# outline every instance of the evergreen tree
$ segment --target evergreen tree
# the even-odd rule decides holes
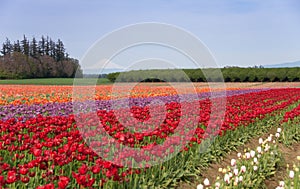
[[[58,40],[56,44],[56,61],[60,61],[64,60],[65,56],[65,50],[63,42],[59,39]]]
[[[30,45],[30,55],[35,58],[37,57],[38,53],[38,45],[36,39],[33,37],[32,41]]]
[[[13,46],[11,44],[9,39],[7,37],[5,43],[2,44],[2,48],[0,52],[1,52],[1,54],[5,55],[10,54],[13,50]]]
[[[23,39],[21,42],[22,52],[22,53],[26,55],[27,56],[31,55],[30,54],[30,49],[29,42],[24,34]]]
[[[45,42],[45,53],[46,55],[50,55],[50,40],[52,39],[49,39],[48,35]]]
[[[5,43],[4,44],[3,42],[2,47],[1,51],[0,51],[3,56],[6,56],[4,55],[8,54],[7,49],[7,47]]]
[[[18,39],[17,42],[14,43],[13,47],[13,51],[16,52],[21,52],[21,47],[20,42]]]
[[[46,41],[43,35],[41,38],[41,41],[39,41],[39,54],[44,55],[45,53],[46,43]]]
[[[50,56],[53,58],[57,57],[56,56],[56,46],[55,42],[51,39],[50,40]]]
[[[5,41],[6,45],[7,51],[8,54],[12,52],[13,51],[13,47],[9,39],[7,37],[6,39],[6,43]]]

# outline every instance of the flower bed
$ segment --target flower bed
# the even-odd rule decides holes
[[[223,124],[215,117],[211,116],[211,112],[219,111],[211,108],[212,103],[222,103],[217,98],[212,100],[202,99],[195,101],[178,102],[172,98],[166,100],[164,105],[157,105],[157,109],[165,109],[167,113],[163,117],[163,122],[158,123],[150,117],[148,105],[151,99],[142,99],[136,98],[135,105],[129,109],[110,109],[109,106],[100,107],[108,101],[98,101],[99,105],[96,116],[89,112],[73,115],[71,110],[71,105],[59,106],[48,104],[51,108],[47,110],[47,105],[13,106],[5,106],[12,112],[9,118],[5,112],[0,121],[0,148],[1,152],[0,175],[0,186],[11,188],[26,188],[30,187],[49,188],[59,187],[64,188],[94,187],[121,188],[125,187],[134,188],[141,183],[143,187],[148,187],[152,184],[159,188],[166,188],[174,186],[177,181],[186,177],[193,176],[192,171],[198,167],[197,162],[190,158],[194,155],[200,153],[198,148],[213,136],[218,136],[216,140],[220,143],[234,137],[237,129],[246,129],[248,125],[253,124],[271,115],[279,112],[300,100],[300,89],[272,89],[265,91],[251,91],[247,93],[236,91],[227,97],[227,106]],[[142,148],[147,156],[147,150],[153,146],[166,142],[169,137],[176,135],[177,139],[162,151],[149,158],[164,157],[174,146],[174,142],[180,142],[181,136],[173,134],[179,124],[197,128],[191,133],[191,139],[180,149],[180,153],[170,160],[155,166],[141,169],[117,165],[105,160],[105,157],[99,157],[90,147],[97,146],[97,143],[90,143],[89,147],[83,138],[100,134],[98,129],[102,128],[119,143],[129,147]],[[130,128],[141,122],[149,121],[154,129],[146,133],[132,132]],[[212,146],[208,162],[213,160],[215,156],[220,156],[228,149],[232,146],[224,146],[223,151],[217,150]],[[187,111],[187,115],[182,115],[182,107],[195,105],[199,108],[196,113]],[[122,154],[114,154],[114,157],[126,160],[127,156],[133,157],[129,152]],[[121,124],[118,119],[126,120],[128,111],[135,119],[128,119],[127,125]],[[58,110],[64,115],[54,114],[56,107],[65,107]],[[111,149],[104,146],[100,149],[107,154]],[[85,130],[90,131],[90,127],[95,127],[93,132],[84,132]],[[101,144],[109,141],[102,137]],[[135,163],[142,163],[142,160],[134,159]],[[30,113],[24,117],[24,112],[28,112],[32,108]],[[117,110],[120,117],[114,116]],[[198,118],[195,122],[189,121]]]

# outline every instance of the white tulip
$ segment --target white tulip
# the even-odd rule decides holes
[[[234,182],[237,184],[239,182],[239,178],[237,177],[236,176]]]
[[[249,152],[247,152],[246,154],[245,152],[246,159],[249,159],[251,156]]]
[[[284,181],[280,181],[279,184],[279,186],[284,187],[285,185]]]
[[[279,184],[279,186],[284,187],[284,181],[280,181]]]
[[[292,169],[289,173],[289,177],[292,178],[294,178],[294,171]]]
[[[272,140],[272,136],[269,136],[267,139],[268,142],[271,142]]]
[[[255,155],[255,151],[251,150],[250,153],[251,157],[253,158]]]
[[[198,184],[200,185],[197,185],[197,189],[204,189],[204,186],[202,184]]]
[[[259,168],[257,166],[253,166],[253,170],[255,171]]]
[[[254,163],[258,163],[258,159],[255,157],[253,160]]]
[[[262,144],[263,143],[263,139],[261,138],[259,138],[259,144]]]
[[[277,138],[281,137],[280,136],[280,133],[276,133],[275,136]]]
[[[279,133],[283,130],[281,128],[277,128],[277,132]]]
[[[205,186],[209,186],[210,184],[210,182],[208,178],[206,178],[203,182],[203,183]]]
[[[232,167],[236,165],[236,160],[235,159],[231,159],[231,165]]]
[[[234,169],[233,171],[235,176],[237,176],[239,172],[239,170],[238,169]]]
[[[262,152],[262,150],[261,146],[258,146],[257,148],[257,152],[260,153]]]
[[[243,180],[243,176],[239,176],[239,181],[241,182]]]
[[[228,174],[225,174],[224,176],[224,180],[227,184],[230,183],[230,178]]]
[[[242,173],[246,172],[246,166],[242,166],[241,168],[241,172],[244,172]]]

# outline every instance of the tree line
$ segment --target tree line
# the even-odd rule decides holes
[[[7,37],[5,42],[2,45],[0,52],[0,79],[11,79],[34,78],[73,77],[74,77],[78,67],[82,74],[82,72],[80,68],[79,61],[73,58],[70,58],[67,52],[63,43],[59,38],[55,43],[49,36],[45,37],[43,36],[38,40],[34,37],[30,40],[24,35],[22,40],[11,42]]]
[[[293,82],[300,81],[300,67],[288,68],[267,68],[259,67],[251,68],[229,67],[217,69],[216,68],[196,69],[184,69],[178,70],[174,69],[152,70],[139,70],[124,72],[109,73],[107,76],[108,79],[113,82],[166,82],[223,82],[221,81],[228,82]]]

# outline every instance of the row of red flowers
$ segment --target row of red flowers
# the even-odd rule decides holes
[[[285,113],[284,117],[282,121],[283,122],[288,122],[289,120],[293,120],[294,118],[299,116],[300,114],[300,105],[299,105],[290,111]]]

